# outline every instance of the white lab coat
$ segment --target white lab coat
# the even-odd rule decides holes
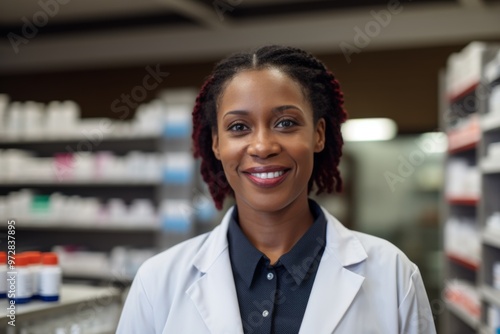
[[[385,240],[347,229],[322,207],[327,219],[327,242],[310,295],[299,334],[347,333],[366,334],[370,333],[385,334],[397,333],[412,334],[422,333],[431,334],[435,333],[433,317],[418,268],[396,247]],[[118,334],[205,334],[236,334],[243,333],[241,320],[228,249],[227,232],[232,210],[230,208],[219,225],[211,232],[194,238],[177,245],[155,256],[144,263],[138,271],[126,300],[117,330]]]

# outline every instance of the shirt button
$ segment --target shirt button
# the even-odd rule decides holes
[[[262,314],[264,316],[262,317],[267,317],[269,315],[269,311],[265,310],[264,310]]]
[[[267,275],[267,279],[270,280],[272,280],[274,278],[274,274],[272,273],[268,273]]]

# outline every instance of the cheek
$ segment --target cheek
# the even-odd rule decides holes
[[[220,150],[220,158],[226,172],[231,174],[235,169],[241,159],[243,155],[243,145],[233,140],[225,140],[221,137],[219,146]]]
[[[304,141],[298,141],[292,144],[292,143],[289,144],[287,150],[289,152],[297,159],[304,160],[306,160],[313,156],[314,152],[314,146],[310,143],[306,141],[302,140]]]

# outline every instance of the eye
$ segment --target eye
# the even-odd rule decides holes
[[[229,131],[240,132],[248,130],[248,127],[242,123],[235,123],[228,127],[228,129]]]
[[[290,119],[284,119],[280,121],[279,121],[277,125],[278,128],[288,128],[293,126],[297,124],[296,122]]]

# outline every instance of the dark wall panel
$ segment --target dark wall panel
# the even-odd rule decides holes
[[[397,121],[401,133],[407,133],[436,130],[438,122],[438,71],[445,66],[447,57],[453,52],[459,51],[464,45],[370,52],[366,51],[351,55],[352,60],[349,64],[342,54],[328,54],[318,55],[337,76],[345,93],[346,106],[351,118],[368,117],[390,117]],[[44,102],[54,100],[73,99],[81,105],[83,117],[109,117],[116,118],[120,116],[111,110],[111,103],[116,99],[121,99],[122,94],[130,94],[135,86],[141,86],[144,78],[148,73],[146,66],[155,68],[157,64],[151,63],[124,68],[102,69],[12,75],[0,76],[0,92],[9,94],[16,101],[34,100]],[[170,73],[154,90],[148,91],[144,101],[153,99],[157,91],[164,88],[189,86],[200,87],[204,79],[210,72],[216,60],[192,64],[161,64],[160,71]]]

